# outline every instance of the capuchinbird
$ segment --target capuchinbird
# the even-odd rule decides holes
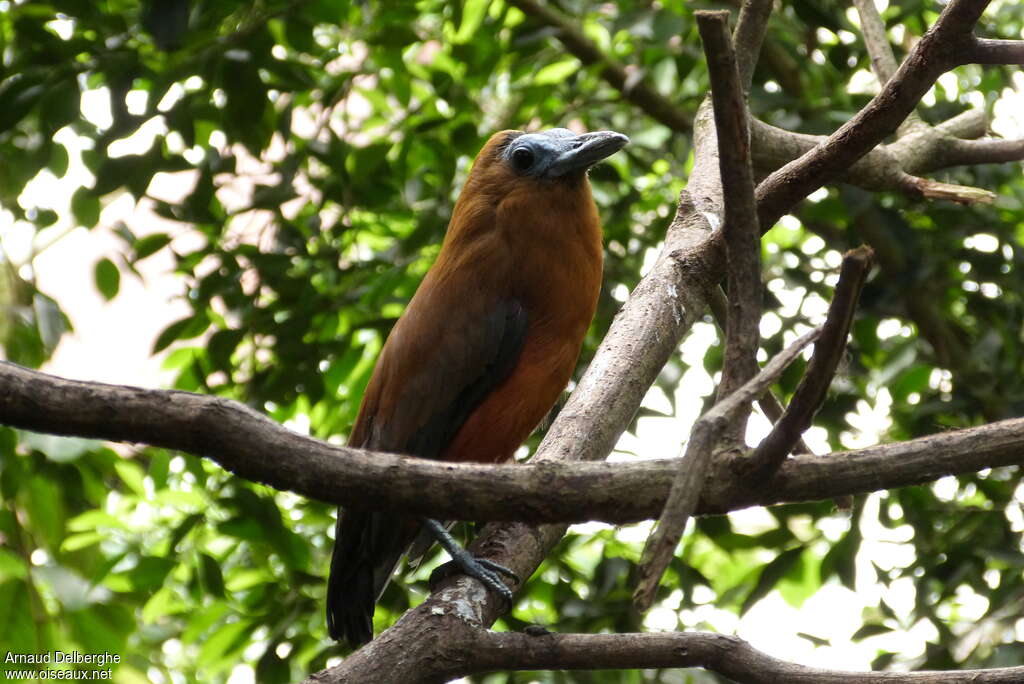
[[[387,338],[367,388],[349,440],[349,446],[448,461],[499,462],[508,461],[557,400],[569,380],[596,307],[602,276],[602,234],[587,175],[588,168],[627,145],[627,136],[607,131],[579,134],[560,128],[534,133],[507,130],[494,134],[480,151],[455,206],[439,256]],[[512,595],[498,575],[511,573],[494,563],[471,556],[453,541],[442,522],[387,512],[352,509],[339,510],[327,595],[327,617],[330,636],[357,645],[371,640],[374,606],[400,560],[417,536],[428,534],[442,543],[460,569],[511,601]]]

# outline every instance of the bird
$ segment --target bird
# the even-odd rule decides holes
[[[589,168],[626,146],[629,137],[611,130],[577,134],[563,127],[536,132],[509,130],[494,133],[479,152],[455,204],[439,255],[389,334],[379,356],[347,442],[352,447],[455,462],[507,462],[554,405],[570,379],[598,301],[602,279],[602,230],[587,175]],[[456,543],[440,520],[349,507],[339,509],[327,591],[327,621],[330,637],[357,646],[372,640],[374,606],[411,543],[439,541],[460,571],[477,579],[512,603],[512,594],[500,576],[513,574],[495,563],[475,558]]]

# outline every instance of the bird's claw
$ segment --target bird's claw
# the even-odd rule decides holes
[[[503,598],[510,607],[513,603],[513,593],[501,579],[500,575],[505,575],[518,584],[520,580],[517,574],[504,566],[483,558],[477,558],[467,552],[463,552],[455,557],[450,561],[439,566],[432,572],[427,582],[433,588],[437,583],[444,579],[460,572],[478,580],[486,587]]]
[[[521,583],[520,577],[513,571],[505,566],[484,558],[474,558],[475,561],[485,568],[495,573],[504,575],[517,584]]]

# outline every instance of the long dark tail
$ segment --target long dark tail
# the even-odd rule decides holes
[[[339,510],[336,531],[336,537],[327,589],[327,619],[329,634],[335,640],[345,639],[353,647],[372,640],[374,606],[387,584],[397,564],[418,532],[419,524],[414,520],[385,513]]]

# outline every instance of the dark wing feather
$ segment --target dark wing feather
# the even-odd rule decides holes
[[[467,383],[454,383],[454,389],[461,387],[452,401],[445,406],[436,406],[425,423],[414,432],[404,452],[427,458],[436,458],[450,442],[472,411],[503,381],[507,378],[515,366],[525,341],[528,316],[516,300],[506,300],[492,310],[481,322],[477,333],[468,340],[476,348],[467,354],[461,368],[464,372],[470,370],[465,366],[475,366],[483,359],[475,378]],[[485,350],[481,355],[476,349]]]
[[[438,457],[471,413],[514,369],[526,339],[528,317],[521,303],[514,299],[488,300],[479,295],[453,300],[463,305],[458,311],[446,311],[437,304],[443,300],[427,288],[422,301],[414,300],[389,337],[367,391],[350,445],[432,458]],[[327,606],[328,628],[333,639],[345,638],[353,646],[371,640],[373,608],[401,557],[420,530],[417,520],[388,513],[340,509],[328,588]]]

